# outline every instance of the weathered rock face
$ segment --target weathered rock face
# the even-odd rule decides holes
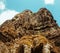
[[[10,42],[8,42],[4,43],[0,41],[0,53],[53,53],[51,52],[55,53],[59,53],[59,52],[56,46],[51,43],[50,42],[47,38],[42,35],[30,35],[32,36],[27,35],[25,36],[24,36],[21,38],[16,39]]]
[[[52,42],[56,44],[55,45],[60,47],[60,29],[55,20],[54,20],[52,15],[50,11],[45,8],[41,8],[38,12],[34,13],[31,11],[30,10],[26,10],[21,13],[16,15],[13,19],[9,20],[8,20],[1,25],[0,28],[0,40],[4,42],[9,42],[16,39],[16,38],[19,39],[17,38],[22,38],[24,36],[28,35],[32,36],[30,35],[35,35],[42,34],[43,35]]]

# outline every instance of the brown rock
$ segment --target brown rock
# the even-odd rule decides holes
[[[57,46],[59,49],[60,47],[60,29],[55,20],[54,20],[52,15],[50,11],[45,8],[41,8],[38,12],[34,13],[32,11],[28,10],[23,11],[23,12],[16,15],[16,17],[15,15],[13,19],[9,20],[8,20],[1,25],[0,28],[0,40],[4,42],[4,43],[9,42],[11,42],[13,40],[24,37],[24,36],[29,35],[29,36],[34,35],[34,36],[40,34],[44,35],[44,36]],[[21,41],[22,41],[22,40],[21,39]],[[13,44],[13,46],[14,46],[14,45]]]

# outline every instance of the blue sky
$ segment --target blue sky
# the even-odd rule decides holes
[[[1,21],[0,22],[2,22],[3,23],[3,21],[5,21],[5,20],[10,19],[9,14],[11,16],[11,18],[16,14],[23,11],[23,10],[28,9],[32,10],[33,12],[37,12],[40,8],[44,7],[50,10],[53,15],[55,20],[55,19],[60,27],[60,7],[59,6],[60,6],[60,0],[0,0],[0,3],[2,1],[3,4],[4,4],[4,7],[3,7],[0,9],[0,16],[1,18],[0,19]],[[3,15],[5,15],[5,17],[2,17]],[[8,12],[8,15],[7,15],[7,12]],[[12,15],[12,14],[14,14]],[[8,16],[6,17],[6,16]],[[2,19],[2,18],[4,18]],[[1,6],[1,5],[0,6]],[[3,5],[2,5],[3,6]],[[6,18],[6,19],[5,18]]]

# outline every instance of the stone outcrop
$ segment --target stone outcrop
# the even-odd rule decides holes
[[[3,43],[11,42],[16,39],[19,39],[27,35],[31,36],[32,35],[37,35],[41,34],[45,36],[43,37],[45,37],[50,41],[52,42],[50,43],[56,44],[54,45],[58,47],[56,48],[60,48],[60,28],[57,24],[55,19],[54,21],[54,18],[51,13],[50,11],[45,8],[41,8],[38,12],[34,13],[32,11],[28,10],[26,10],[21,13],[20,13],[13,17],[13,19],[5,21],[0,27],[0,41],[5,42]],[[60,50],[59,49],[59,51],[60,51]]]

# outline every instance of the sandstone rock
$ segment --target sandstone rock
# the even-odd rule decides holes
[[[8,42],[10,42],[14,40],[19,38],[19,39],[27,35],[32,36],[30,35],[35,35],[33,36],[41,34],[43,35],[49,40],[53,43],[59,48],[60,48],[60,27],[59,27],[54,19],[54,17],[53,17],[51,12],[45,8],[41,8],[38,12],[34,13],[32,11],[28,10],[26,10],[21,13],[20,13],[13,17],[13,19],[9,20],[8,20],[1,25],[0,28],[0,40],[5,43]],[[12,48],[14,46],[13,44]],[[21,41],[22,41],[22,40],[21,39]],[[10,53],[11,53],[11,52],[10,51]]]

